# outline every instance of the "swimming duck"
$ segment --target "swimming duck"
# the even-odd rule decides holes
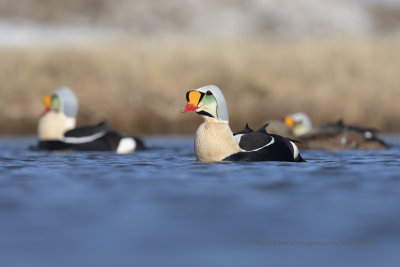
[[[342,120],[336,122],[324,124],[324,125],[314,128],[312,126],[311,119],[304,113],[300,112],[298,113],[290,114],[284,119],[284,123],[291,129],[294,137],[301,142],[300,146],[301,148],[334,150],[347,149],[387,149],[389,146],[381,139],[377,135],[376,130],[352,125],[345,125]]]
[[[297,147],[293,141],[278,135],[271,135],[267,133],[264,127],[257,131],[251,130],[248,126],[242,131],[234,135],[229,125],[229,119],[227,105],[223,94],[217,86],[211,85],[188,91],[186,95],[187,105],[181,112],[194,111],[203,117],[204,121],[197,130],[195,136],[195,142],[194,147],[197,161],[304,161],[299,152]]]
[[[67,87],[61,87],[55,91],[53,95],[44,97],[45,110],[41,116],[38,123],[38,140],[39,138],[38,148],[44,150],[63,150],[68,149],[86,151],[115,151],[118,153],[129,153],[135,150],[144,149],[144,142],[138,138],[134,137],[125,136],[111,129],[105,121],[98,124],[89,126],[75,128],[76,124],[76,118],[78,111],[78,101],[75,95],[71,89]]]

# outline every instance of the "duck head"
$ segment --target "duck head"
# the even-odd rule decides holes
[[[70,88],[66,87],[61,87],[56,90],[52,95],[46,95],[43,100],[44,101],[45,109],[44,114],[50,111],[63,113],[66,117],[73,118],[77,117],[78,109],[78,101],[76,96]]]
[[[293,135],[297,136],[308,133],[312,130],[312,124],[310,118],[306,114],[302,112],[298,112],[298,113],[291,114],[285,117],[284,121],[287,126],[292,129]]]
[[[211,117],[215,119],[225,121],[229,121],[227,106],[224,96],[220,89],[214,85],[209,85],[197,89],[193,89],[188,91],[186,95],[187,103],[186,107],[181,111],[184,112],[192,111],[194,110],[197,114],[201,115],[206,119]]]
[[[71,89],[66,87],[61,87],[56,90],[51,96],[49,95],[44,97],[44,101],[45,109],[39,121],[38,128],[38,138],[41,140],[60,140],[63,138],[63,134],[68,130],[75,128],[76,122],[76,118],[78,110],[78,101],[75,95]]]

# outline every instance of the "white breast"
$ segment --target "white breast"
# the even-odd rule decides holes
[[[38,140],[62,140],[65,132],[75,127],[75,119],[67,117],[62,113],[58,112],[50,111],[43,115],[40,119],[38,123]]]
[[[203,124],[201,124],[196,133],[195,140],[195,147],[196,159],[200,161],[220,161],[230,155],[241,151],[241,150],[233,135],[233,134],[227,122],[219,121],[206,120]]]

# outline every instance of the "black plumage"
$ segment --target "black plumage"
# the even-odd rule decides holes
[[[386,142],[379,137],[375,129],[361,127],[353,125],[345,125],[341,119],[336,122],[328,123],[320,126],[304,134],[297,137],[302,143],[302,148],[321,149],[386,149],[391,147]]]
[[[85,137],[97,134],[103,132],[105,133],[111,130],[107,122],[103,121],[95,125],[86,126],[82,127],[75,128],[65,132],[64,136],[67,137]]]
[[[301,162],[305,161],[299,153],[296,158],[294,157],[295,151],[292,142],[296,141],[274,134],[268,134],[266,130],[267,124],[262,127],[258,130],[254,131],[246,124],[245,129],[234,134],[234,136],[239,137],[239,146],[244,151],[233,154],[223,159],[227,161],[292,161]]]
[[[42,150],[66,150],[89,151],[116,151],[122,138],[127,137],[111,129],[107,123],[104,121],[98,124],[90,126],[80,127],[67,131],[64,135],[64,141],[39,141],[38,148]],[[141,150],[145,149],[144,142],[140,138],[132,137],[136,143],[136,150]]]

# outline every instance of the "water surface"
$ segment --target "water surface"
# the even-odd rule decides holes
[[[340,266],[399,266],[400,214],[400,136],[389,136],[385,139],[394,147],[385,151],[301,151],[306,163],[261,162],[245,163],[199,163],[194,160],[193,139],[188,137],[154,137],[145,139],[152,150],[125,155],[119,155],[109,152],[74,152],[52,153],[27,150],[28,146],[35,143],[34,138],[0,137],[0,266],[269,266]]]

